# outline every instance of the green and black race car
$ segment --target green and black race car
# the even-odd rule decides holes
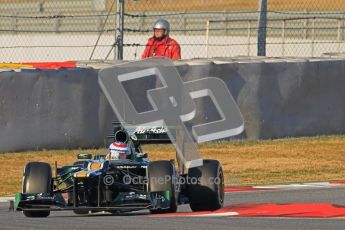
[[[92,160],[90,154],[78,154],[79,161],[59,168],[53,174],[50,164],[42,162],[30,162],[25,166],[21,193],[17,193],[15,197],[15,210],[22,211],[26,217],[48,217],[51,211],[71,210],[78,214],[87,214],[91,212],[100,212],[105,211],[116,213],[144,210],[148,210],[152,213],[172,213],[177,211],[178,205],[189,204],[193,211],[206,211],[219,209],[223,206],[224,194],[223,172],[220,163],[215,160],[203,160],[203,166],[191,168],[186,171],[176,168],[172,160],[148,161],[147,154],[143,153],[139,141],[125,130],[119,130],[114,135],[114,140],[126,143],[131,153],[128,159],[122,160],[107,160],[104,155],[97,155]]]

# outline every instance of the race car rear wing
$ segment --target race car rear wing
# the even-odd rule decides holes
[[[149,144],[167,143],[171,143],[170,139],[165,128],[163,127],[139,127],[133,126],[132,130],[127,130],[132,133],[130,134],[135,134],[137,138],[140,143]],[[111,141],[115,141],[115,135],[118,131],[123,130],[124,130],[121,124],[121,122],[117,121],[112,121],[113,130],[112,134],[107,135],[107,138],[111,140]]]

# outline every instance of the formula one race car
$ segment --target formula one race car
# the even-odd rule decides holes
[[[87,214],[91,212],[100,212],[105,211],[113,213],[127,212],[147,209],[152,213],[172,213],[177,211],[178,205],[188,203],[193,211],[207,211],[219,209],[223,206],[224,192],[223,172],[220,163],[215,160],[203,160],[203,166],[191,168],[185,172],[176,168],[172,160],[148,161],[147,154],[143,153],[139,142],[136,137],[125,130],[119,130],[113,135],[115,141],[126,143],[131,153],[127,159],[121,160],[107,160],[104,155],[97,155],[92,159],[90,154],[78,154],[79,161],[73,164],[57,168],[53,174],[50,164],[41,162],[31,162],[25,165],[22,188],[22,193],[17,193],[15,197],[15,210],[22,211],[26,217],[48,217],[51,211],[66,210],[71,210],[78,214]]]

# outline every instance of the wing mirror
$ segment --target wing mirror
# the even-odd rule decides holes
[[[86,153],[80,153],[78,154],[77,155],[77,159],[88,160],[92,159],[92,154]]]
[[[136,156],[136,158],[148,158],[148,154],[146,153],[138,153]]]

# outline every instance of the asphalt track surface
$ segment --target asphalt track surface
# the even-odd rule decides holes
[[[79,229],[155,229],[159,230],[176,229],[212,229],[216,230],[221,229],[233,230],[242,229],[333,229],[345,230],[345,218],[341,218],[277,217],[217,217],[172,217],[150,216],[148,211],[144,211],[118,215],[102,214],[94,214],[79,216],[71,212],[64,211],[54,212],[47,218],[27,218],[20,212],[9,212],[8,207],[8,203],[0,203],[0,230],[15,229],[47,229],[51,230],[60,229],[68,230]],[[229,206],[241,204],[261,204],[268,203],[272,204],[291,203],[324,203],[340,205],[345,205],[345,187],[334,187],[332,188],[321,188],[286,190],[260,191],[232,192],[226,194],[225,206]],[[179,212],[190,212],[189,205],[179,206]]]

